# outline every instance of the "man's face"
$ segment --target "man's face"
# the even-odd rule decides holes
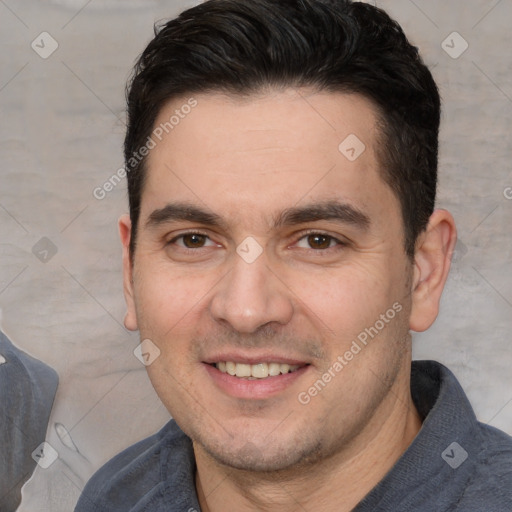
[[[147,369],[158,395],[182,429],[194,440],[196,448],[231,466],[255,470],[285,469],[301,462],[325,457],[371,435],[371,430],[394,411],[407,385],[410,360],[408,317],[411,306],[410,291],[411,265],[404,252],[403,231],[399,201],[381,178],[375,149],[379,139],[373,105],[358,95],[287,90],[241,99],[215,94],[195,95],[197,105],[151,150],[147,162],[148,176],[143,190],[136,251],[133,260],[133,284],[128,281],[128,325],[140,328],[141,339],[150,339],[162,352]],[[166,122],[189,98],[172,101],[160,113],[154,127]]]

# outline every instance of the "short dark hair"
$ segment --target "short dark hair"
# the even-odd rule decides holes
[[[378,154],[382,177],[399,199],[404,223],[405,253],[413,258],[417,237],[425,228],[434,209],[436,195],[440,101],[438,89],[430,72],[423,62],[416,47],[410,44],[399,25],[382,10],[364,3],[345,0],[209,0],[190,9],[159,27],[155,26],[155,36],[139,58],[127,88],[128,124],[124,148],[132,229],[130,249],[132,256],[135,249],[140,207],[146,172],[145,161],[138,152],[151,135],[158,113],[168,101],[179,96],[213,92],[245,96],[273,87],[311,87],[319,91],[357,93],[371,100],[376,109],[380,128]]]

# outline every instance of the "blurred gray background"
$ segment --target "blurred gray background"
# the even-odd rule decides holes
[[[122,449],[156,431],[169,418],[147,379],[144,367],[133,355],[139,337],[125,330],[117,218],[128,209],[124,181],[99,200],[92,194],[123,165],[121,149],[124,130],[124,85],[135,59],[150,39],[155,21],[171,17],[198,1],[120,0],[0,0],[0,42],[2,46],[0,77],[0,307],[3,311],[3,328],[16,345],[55,368],[61,379],[46,439],[60,455],[48,469],[38,468],[24,489],[21,511],[71,511],[85,482],[97,468]],[[403,26],[411,41],[419,47],[440,86],[444,104],[441,138],[439,205],[452,211],[458,224],[459,239],[440,317],[432,329],[414,338],[415,359],[435,359],[452,368],[468,393],[480,420],[512,433],[512,168],[512,120],[511,0],[383,0],[372,3],[389,11]]]

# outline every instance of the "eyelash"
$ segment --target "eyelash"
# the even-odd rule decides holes
[[[324,249],[315,249],[311,248],[307,249],[317,253],[340,249],[345,247],[349,244],[327,233],[316,230],[309,230],[300,234],[300,236],[295,243],[297,243],[311,235],[316,235],[328,238],[331,243],[335,242],[335,246]],[[185,232],[172,238],[166,245],[172,245],[184,237],[190,235],[198,235],[206,237],[207,239],[211,241],[211,239],[207,233],[195,230],[193,231]],[[198,252],[198,249],[202,249],[205,247],[195,248],[188,248],[184,246],[180,246],[180,250],[192,253]]]
[[[332,247],[328,247],[327,249],[314,249],[310,248],[309,250],[317,252],[324,252],[332,250],[340,249],[345,247],[349,244],[327,233],[320,231],[314,230],[312,229],[302,233],[296,243],[311,235],[316,235],[327,238],[332,242],[335,241],[336,245]]]
[[[202,236],[208,239],[208,240],[212,240],[211,239],[207,233],[196,230],[193,231],[185,232],[178,235],[174,237],[165,244],[167,245],[171,245],[175,244],[177,240],[181,239],[186,236],[191,235],[197,235]],[[198,249],[187,248],[186,246],[180,246],[181,250],[193,252],[197,252]],[[199,248],[202,249],[203,247]]]

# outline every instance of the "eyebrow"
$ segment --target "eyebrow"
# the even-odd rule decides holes
[[[311,222],[326,220],[332,220],[366,230],[370,225],[370,217],[359,209],[347,203],[341,203],[337,201],[327,201],[298,207],[298,206],[286,209],[273,218],[273,227],[291,226]],[[177,202],[168,204],[163,208],[154,210],[149,216],[145,224],[146,228],[154,228],[173,221],[185,221],[223,229],[227,231],[227,223],[222,217],[212,212],[190,204]]]
[[[185,221],[202,224],[212,227],[226,227],[225,221],[218,215],[214,213],[190,204],[184,203],[169,203],[165,207],[153,211],[149,216],[145,224],[146,228],[153,228],[166,223],[174,221]]]
[[[347,203],[341,203],[337,201],[328,201],[309,205],[302,207],[293,207],[285,210],[278,215],[274,220],[274,227],[294,225],[324,220],[333,220],[342,223],[351,225],[364,230],[368,229],[370,225],[370,217],[360,209]]]

